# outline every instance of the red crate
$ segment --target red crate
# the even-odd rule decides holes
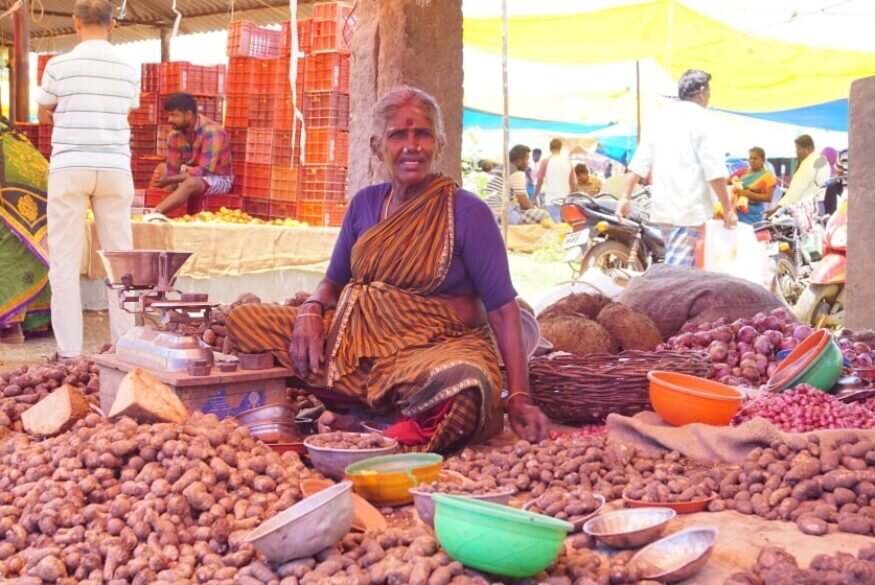
[[[148,188],[144,188],[144,209],[152,209],[171,193],[170,191],[162,189]],[[165,215],[170,218],[177,218],[182,217],[189,212],[188,208],[186,206],[182,206],[172,211],[166,212]]]
[[[312,50],[312,18],[308,18],[306,19],[299,19],[297,22],[298,35],[299,51],[304,54],[309,54]]]
[[[321,166],[305,165],[302,169],[299,181],[299,200],[320,202],[327,201],[346,201],[346,169],[338,166]]]
[[[269,204],[269,217],[272,219],[296,219],[297,215],[297,204],[293,201],[281,201],[271,200]]]
[[[304,58],[304,73],[305,91],[336,91],[348,95],[350,91],[350,55],[336,52],[309,55]]]
[[[38,124],[38,148],[45,158],[49,159],[51,155],[52,147],[51,143],[52,139],[53,126],[50,124]]]
[[[274,89],[277,59],[259,59],[251,57],[231,57],[229,63],[229,70],[227,84],[229,94],[262,93],[273,93]]]
[[[223,106],[224,98],[219,96],[200,96],[196,97],[198,113],[203,115],[212,120],[217,122],[221,122],[223,115]]]
[[[206,66],[202,67],[202,81],[201,94],[208,96],[220,96],[224,94],[226,90],[227,72],[224,65],[215,65],[213,66]]]
[[[40,140],[39,123],[21,122],[15,122],[14,127],[29,140],[33,146],[39,149]]]
[[[271,128],[274,124],[275,97],[271,95],[235,94],[228,94],[225,121],[225,127],[231,127],[244,128],[248,127]]]
[[[271,174],[272,168],[271,164],[245,163],[242,176],[242,194],[246,197],[251,197],[268,199],[270,194]]]
[[[204,211],[217,212],[223,207],[230,210],[239,209],[243,209],[243,198],[239,195],[225,194],[223,195],[209,195],[204,198]]]
[[[204,96],[219,95],[225,92],[225,73],[224,66],[201,66],[182,61],[160,63],[160,77],[159,88],[161,94],[170,94],[180,92]]]
[[[311,49],[313,53],[336,51],[350,52],[351,44],[356,25],[356,20],[352,4],[342,2],[314,3],[312,15]]]
[[[41,86],[41,83],[43,76],[44,71],[47,64],[52,58],[56,56],[61,53],[46,53],[37,55],[37,73],[36,82],[37,86]]]
[[[247,133],[245,155],[244,159],[246,163],[273,164],[274,129],[265,128],[248,128]]]
[[[298,167],[276,166],[273,167],[271,177],[270,201],[276,201],[292,202],[297,200],[298,176]]]
[[[168,124],[160,124],[157,128],[156,151],[161,154],[166,153],[167,143],[169,137],[174,131],[172,127]]]
[[[131,126],[131,136],[130,145],[132,153],[141,154],[154,154],[157,150],[158,141],[157,137],[158,126],[154,124],[139,126]]]
[[[243,211],[254,217],[262,219],[268,219],[270,216],[270,201],[266,198],[244,196],[243,197]]]
[[[346,210],[346,203],[330,201],[325,202],[297,201],[297,219],[312,226],[341,226]]]
[[[226,127],[225,131],[231,152],[232,164],[241,163],[245,161],[246,144],[248,129],[242,128]]]
[[[162,155],[154,154],[149,154],[145,155],[132,156],[132,170],[134,182],[136,188],[143,188],[148,187],[156,166],[164,162],[166,158]]]
[[[343,167],[348,167],[349,141],[349,135],[348,131],[332,128],[311,128],[307,130],[305,146],[305,163],[312,165],[333,165]]]
[[[280,49],[282,33],[278,30],[273,30],[259,27],[252,21],[234,21],[229,24],[228,30],[227,55],[231,57],[244,57],[275,58],[280,56]]]
[[[163,100],[159,102],[159,97],[157,93],[151,92],[142,92],[140,95],[140,107],[131,111],[129,115],[129,123],[133,126],[156,125],[159,123],[159,117],[163,112]]]
[[[160,79],[161,63],[143,63],[141,66],[141,92],[151,92],[156,93],[160,91]]]
[[[338,92],[306,92],[301,107],[307,127],[331,127],[345,130],[349,130],[349,96]]]
[[[294,144],[292,144],[292,130],[275,130],[273,148],[273,164],[289,166],[297,165],[300,160],[300,149],[301,127],[300,122],[296,125],[298,129],[294,137]]]

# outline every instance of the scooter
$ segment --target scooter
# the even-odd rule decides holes
[[[814,265],[808,286],[802,293],[793,310],[797,318],[802,322],[818,327],[838,328],[842,326],[845,304],[847,268],[847,219],[848,199],[846,198],[828,222],[826,228],[825,253],[822,259]]]
[[[633,210],[627,219],[620,220],[615,216],[619,201],[611,195],[593,197],[582,193],[572,193],[562,201],[560,211],[563,221],[571,225],[573,230],[563,241],[563,247],[566,251],[565,261],[569,263],[576,278],[592,267],[596,267],[610,276],[615,276],[617,271],[627,271],[642,272],[652,264],[664,261],[665,248],[660,229],[648,224],[648,212],[642,208],[649,202],[649,193],[645,189],[633,195]]]
[[[767,254],[773,265],[775,277],[773,292],[779,295],[791,306],[795,304],[806,287],[807,281],[812,271],[812,257],[803,247],[799,228],[794,218],[786,210],[782,209],[769,218],[754,225],[754,230],[758,240],[766,245]]]

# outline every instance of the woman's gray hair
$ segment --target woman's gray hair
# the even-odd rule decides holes
[[[444,146],[446,139],[442,114],[434,97],[420,89],[408,86],[401,86],[393,89],[378,100],[373,110],[371,139],[381,140],[385,131],[389,119],[401,108],[405,106],[412,106],[420,109],[431,122],[438,146]]]
[[[97,25],[109,27],[113,19],[112,14],[113,10],[112,3],[108,0],[76,0],[73,11],[73,15],[77,17],[85,25]]]

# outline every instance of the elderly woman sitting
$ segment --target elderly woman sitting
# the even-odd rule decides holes
[[[503,430],[500,392],[502,385],[495,340],[506,364],[509,395],[507,406],[511,427],[522,438],[539,442],[546,434],[547,420],[529,397],[526,355],[523,347],[520,316],[503,242],[488,206],[475,195],[460,189],[454,181],[434,170],[445,140],[442,115],[433,97],[420,90],[403,86],[380,99],[374,110],[371,149],[390,181],[364,188],[351,199],[326,275],[312,296],[299,308],[252,304],[239,306],[229,315],[226,326],[237,349],[244,352],[270,351],[311,385],[356,401],[377,415],[391,415],[393,424],[385,433],[397,438],[408,451],[445,451],[468,441],[485,439]],[[336,428],[342,421],[340,416],[326,412],[320,422]]]

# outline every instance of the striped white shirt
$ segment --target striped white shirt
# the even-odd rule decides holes
[[[139,107],[140,69],[126,62],[117,56],[111,44],[102,40],[81,41],[71,52],[52,58],[46,66],[37,100],[41,106],[54,106],[50,171],[73,168],[84,169],[131,171],[129,110]]]

